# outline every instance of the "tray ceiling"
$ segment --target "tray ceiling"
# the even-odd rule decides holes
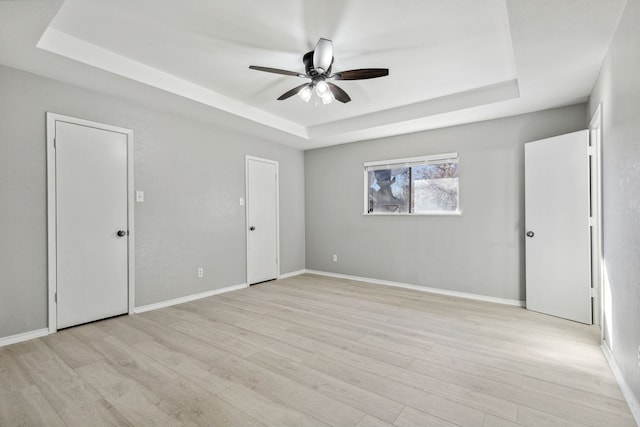
[[[392,2],[379,0],[319,1],[280,0],[267,3],[257,0],[175,2],[166,0],[69,0],[57,1],[2,2],[3,36],[11,31],[24,33],[27,40],[14,42],[21,51],[11,49],[11,39],[0,42],[1,63],[74,83],[62,70],[74,70],[80,85],[102,89],[119,85],[113,78],[107,85],[100,85],[108,73],[192,100],[222,117],[233,116],[233,126],[304,149],[429,129],[583,102],[589,96],[625,0],[567,0],[526,2],[521,0],[455,0],[441,1],[407,0]],[[380,79],[336,82],[352,97],[352,103],[321,105],[294,97],[281,102],[275,98],[305,80],[248,70],[250,64],[304,72],[301,56],[312,48],[320,37],[331,39],[334,45],[334,71],[358,68],[389,68],[391,75]],[[19,17],[27,28],[19,28],[5,11]]]

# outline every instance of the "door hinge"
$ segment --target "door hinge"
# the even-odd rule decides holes
[[[595,226],[595,218],[593,217],[589,217],[589,226],[591,227]]]
[[[590,297],[594,298],[596,295],[596,289],[592,287],[591,289],[590,287]]]
[[[593,156],[595,151],[593,146],[588,146],[588,154],[589,156]]]
[[[53,138],[53,147],[55,150],[56,146],[56,138]]]
[[[57,292],[55,292],[54,295],[54,302],[57,303]]]

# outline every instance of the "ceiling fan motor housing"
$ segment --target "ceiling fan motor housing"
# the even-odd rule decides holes
[[[314,50],[306,53],[303,57],[303,62],[305,69],[307,75],[312,78],[321,75],[318,71],[314,66],[313,60],[314,54]],[[321,74],[330,75],[331,71],[331,66]],[[332,58],[331,64],[333,63],[333,56]]]

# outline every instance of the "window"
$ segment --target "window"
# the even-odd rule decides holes
[[[364,163],[365,183],[365,213],[372,214],[459,214],[458,189],[458,157],[456,152],[447,154]]]

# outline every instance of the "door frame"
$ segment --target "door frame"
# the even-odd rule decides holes
[[[133,147],[133,130],[49,112],[46,112],[46,118],[47,179],[47,243],[48,255],[47,259],[48,267],[48,327],[49,333],[55,333],[57,329],[57,305],[56,301],[57,283],[57,229],[56,206],[57,201],[56,194],[56,160],[55,147],[56,121],[124,134],[127,139],[127,186],[128,258],[127,272],[128,280],[128,314],[133,314],[135,299],[134,224]]]
[[[246,247],[246,280],[247,286],[250,286],[249,279],[249,234],[248,230],[249,226],[249,210],[250,206],[249,193],[249,161],[257,161],[275,165],[276,173],[276,255],[276,279],[280,279],[280,239],[279,196],[279,162],[273,160],[247,155],[245,155],[245,225]]]
[[[604,298],[604,266],[602,212],[602,139],[603,135],[602,126],[603,122],[602,107],[602,102],[597,107],[589,123],[590,146],[591,184],[590,201],[591,205],[592,225],[592,285],[594,298],[593,299],[593,315],[594,323],[601,327],[601,343],[604,338],[603,320],[604,312],[603,304]]]

